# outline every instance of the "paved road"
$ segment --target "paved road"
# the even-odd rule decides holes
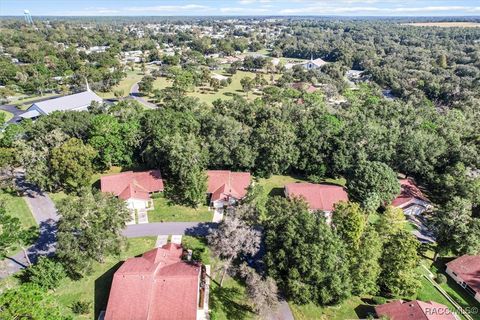
[[[285,301],[281,301],[276,311],[267,317],[268,320],[294,320],[294,318],[291,310],[289,307],[288,303]]]
[[[139,92],[138,82],[131,87],[130,92],[130,96],[148,108],[153,109],[159,108],[158,107],[158,106],[154,104],[149,102],[143,98],[141,96]]]
[[[56,244],[56,224],[58,217],[55,207],[52,201],[46,193],[42,193],[37,187],[25,182],[23,171],[19,170],[15,172],[17,186],[24,197],[30,209],[35,220],[39,226],[39,237],[34,245],[30,246],[27,250],[27,255],[32,262],[35,262],[39,256],[52,254],[55,250]],[[21,251],[13,256],[1,261],[0,279],[12,274],[26,267],[28,263],[23,251]]]

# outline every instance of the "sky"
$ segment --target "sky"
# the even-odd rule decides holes
[[[0,16],[21,15],[26,8],[30,11],[33,17],[46,15],[57,16],[237,16],[241,15],[282,16],[320,16],[329,15],[352,16],[480,16],[480,0],[373,0],[260,0],[180,0],[176,1],[166,0],[45,0],[0,0]]]

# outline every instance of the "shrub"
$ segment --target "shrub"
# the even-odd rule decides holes
[[[437,273],[435,280],[438,284],[443,284],[447,282],[447,279],[445,275],[441,273]]]
[[[387,299],[383,297],[379,296],[374,296],[372,299],[375,304],[378,305],[385,304],[387,301]]]
[[[78,314],[86,314],[88,313],[90,309],[91,303],[86,301],[77,301],[73,303],[71,307],[73,313]]]
[[[47,257],[40,257],[37,263],[30,267],[25,270],[25,277],[27,281],[36,284],[42,288],[48,290],[54,289],[59,286],[60,281],[66,277],[65,270],[61,264]]]

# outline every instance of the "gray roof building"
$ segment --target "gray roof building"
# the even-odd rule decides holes
[[[58,111],[85,111],[91,104],[93,100],[102,104],[103,99],[94,93],[93,91],[88,90],[83,92],[61,97],[40,102],[35,103],[30,106],[25,113],[21,114],[20,117],[25,118],[35,118],[42,115],[47,115],[53,112]]]

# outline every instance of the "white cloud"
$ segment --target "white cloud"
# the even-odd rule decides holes
[[[211,7],[206,6],[202,5],[192,4],[188,4],[186,5],[162,5],[156,6],[134,7],[130,7],[122,8],[126,11],[138,12],[142,11],[149,12],[165,12],[178,11],[182,11],[201,10],[199,11],[211,9]]]

